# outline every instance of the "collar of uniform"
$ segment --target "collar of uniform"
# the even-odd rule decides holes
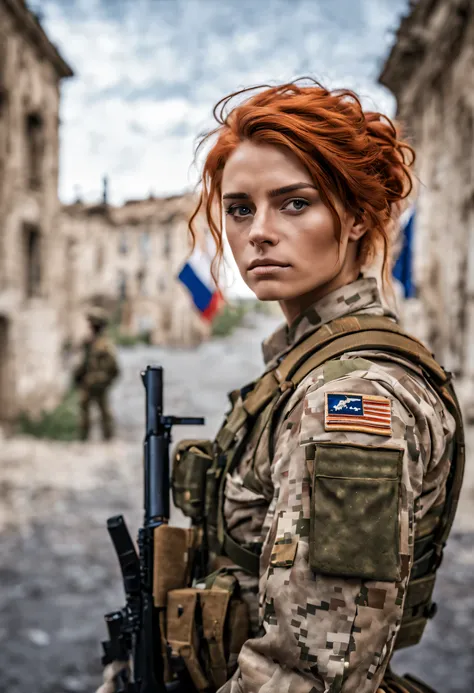
[[[334,291],[316,302],[301,315],[291,326],[283,325],[279,328],[268,338],[262,344],[263,357],[266,365],[280,358],[304,338],[324,324],[341,317],[359,312],[370,313],[374,315],[389,315],[395,319],[395,315],[383,307],[377,284],[377,280],[373,277],[366,277],[357,280]]]

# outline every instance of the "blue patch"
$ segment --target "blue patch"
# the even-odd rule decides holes
[[[327,393],[327,414],[343,414],[346,416],[364,416],[362,396],[347,394],[333,394]]]

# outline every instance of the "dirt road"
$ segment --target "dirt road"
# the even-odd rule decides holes
[[[134,535],[141,515],[141,442],[143,419],[143,390],[137,373],[149,362],[165,366],[167,413],[206,416],[206,428],[176,429],[175,438],[213,435],[226,405],[226,392],[257,375],[261,366],[260,341],[276,325],[273,318],[260,316],[252,328],[241,328],[230,338],[214,341],[192,351],[138,347],[120,352],[123,377],[113,394],[113,406],[118,424],[120,439],[110,443],[67,444],[39,442],[25,437],[1,441],[0,474],[0,692],[5,693],[80,693],[93,691],[100,678],[100,639],[105,635],[102,614],[123,605],[123,593],[116,562],[105,528],[106,518],[124,512]],[[422,675],[442,693],[467,693],[474,689],[474,666],[472,654],[474,639],[474,517],[471,510],[474,497],[474,482],[470,468],[457,528],[446,555],[437,586],[438,616],[430,625],[423,645],[397,656],[398,668]]]

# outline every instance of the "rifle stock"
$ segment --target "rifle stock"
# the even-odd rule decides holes
[[[123,579],[126,602],[124,609],[105,615],[109,640],[102,643],[104,654],[101,661],[104,665],[114,661],[133,661],[131,676],[126,670],[115,677],[115,693],[166,693],[190,690],[184,682],[165,683],[160,626],[160,609],[155,607],[153,598],[154,544],[154,533],[157,528],[169,521],[170,494],[169,467],[169,450],[172,426],[177,424],[204,425],[204,419],[199,417],[176,417],[163,415],[163,368],[149,365],[141,375],[146,393],[146,431],[144,439],[144,522],[138,533],[138,554],[121,514],[108,519],[107,528],[117,554]]]

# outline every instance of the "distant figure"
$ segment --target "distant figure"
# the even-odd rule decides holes
[[[97,306],[89,310],[86,316],[90,327],[90,336],[82,343],[83,354],[81,362],[74,372],[74,381],[79,390],[80,402],[80,440],[88,440],[90,428],[90,403],[95,402],[100,410],[103,439],[108,440],[113,437],[113,420],[108,400],[108,392],[112,383],[120,373],[114,347],[110,340],[104,333],[108,320],[105,311]]]

